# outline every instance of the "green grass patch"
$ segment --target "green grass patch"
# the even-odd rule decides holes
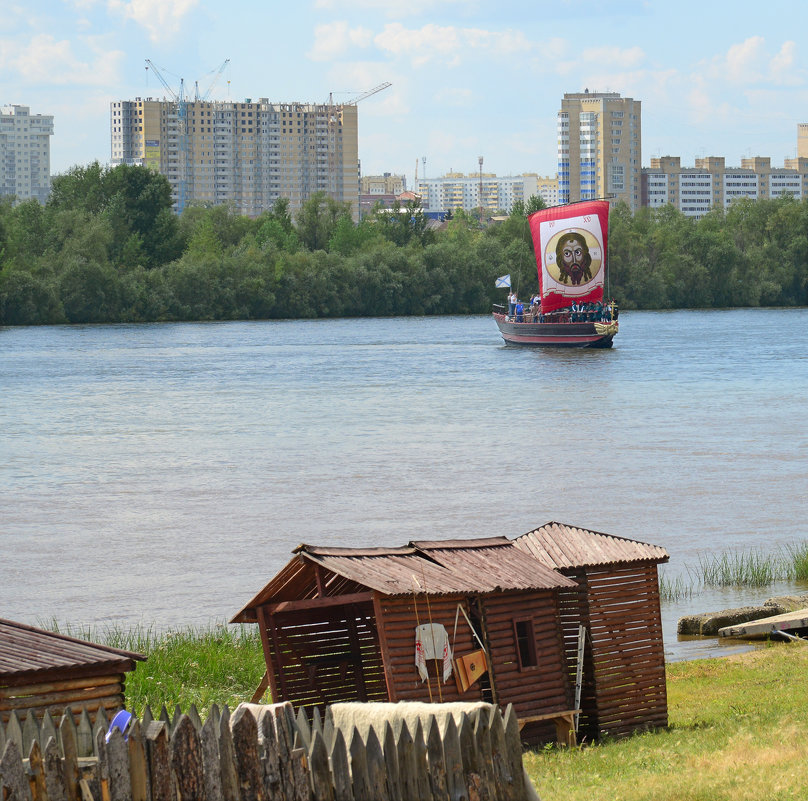
[[[808,753],[808,644],[773,644],[768,647],[740,655],[718,659],[676,663],[667,667],[670,728],[636,735],[627,739],[571,749],[549,749],[525,754],[525,763],[543,801],[769,801],[806,798],[804,766]]]
[[[147,661],[138,663],[135,671],[127,675],[125,692],[127,707],[140,715],[148,703],[156,717],[164,704],[171,713],[178,704],[184,711],[194,702],[203,718],[213,703],[234,707],[244,701],[249,701],[258,686],[265,671],[263,652],[257,626],[236,626],[214,625],[210,627],[160,631],[147,627],[61,628],[62,633],[118,648],[143,654],[148,657]],[[51,623],[49,629],[59,631],[59,625]]]

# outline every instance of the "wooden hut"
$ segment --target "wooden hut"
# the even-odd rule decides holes
[[[53,716],[61,715],[69,705],[77,715],[84,706],[90,713],[102,706],[110,712],[124,707],[125,674],[135,668],[137,660],[146,660],[143,655],[92,643],[0,618],[0,721],[7,722],[12,711],[16,710],[24,714],[30,709],[41,719],[47,709]]]
[[[577,587],[560,589],[559,597],[564,640],[570,674],[574,677],[578,662],[579,625],[585,628],[582,690],[578,736],[594,739],[601,735],[624,736],[638,730],[667,725],[666,681],[657,566],[670,558],[662,547],[552,522],[516,538],[515,545],[540,562],[575,580]]]
[[[526,740],[539,741],[568,736],[572,719],[571,690],[565,664],[559,617],[558,590],[575,590],[574,581],[528,557],[504,536],[484,539],[410,543],[407,547],[351,549],[298,546],[293,559],[230,621],[259,623],[272,699],[310,708],[346,701],[484,701],[514,706]],[[445,630],[453,660],[451,677],[444,681],[444,661],[428,648],[419,669],[418,639],[427,626],[434,636],[436,626]],[[487,671],[465,688],[458,671],[467,668],[466,681],[480,674],[480,650],[485,652]]]

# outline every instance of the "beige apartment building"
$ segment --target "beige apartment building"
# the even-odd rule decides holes
[[[642,191],[643,205],[655,208],[670,204],[688,216],[700,218],[713,208],[728,208],[733,201],[739,198],[760,199],[789,195],[799,199],[808,197],[808,157],[786,159],[782,168],[772,167],[770,157],[742,158],[740,167],[727,167],[724,157],[696,158],[694,167],[682,167],[680,157],[666,156],[651,159],[651,166],[642,170]]]
[[[31,114],[28,105],[9,105],[0,108],[0,196],[13,197],[17,202],[33,198],[44,204],[49,196],[51,188],[50,163],[50,138],[53,134],[53,115]]]
[[[557,117],[558,139],[558,180],[559,204],[598,198],[608,199],[615,202],[625,201],[633,212],[641,205],[641,102],[622,97],[617,93],[586,92],[565,94]]]
[[[277,198],[289,198],[292,214],[319,190],[337,201],[349,203],[354,217],[358,219],[359,179],[357,104],[274,103],[265,98],[241,102],[190,100],[181,102],[149,98],[111,102],[110,115],[111,163],[144,165],[166,176],[172,187],[178,213],[191,203],[215,205],[232,202],[239,213],[254,217],[271,208]]]

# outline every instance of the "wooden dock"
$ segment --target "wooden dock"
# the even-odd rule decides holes
[[[748,638],[760,638],[779,631],[789,631],[795,629],[808,628],[808,608],[782,614],[758,619],[724,627],[718,630],[718,636],[723,637]]]

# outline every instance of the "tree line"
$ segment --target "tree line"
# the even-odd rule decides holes
[[[456,211],[442,228],[435,231],[417,203],[375,210],[355,224],[349,206],[317,193],[292,217],[286,198],[255,219],[241,216],[230,206],[188,206],[179,217],[173,213],[168,179],[145,168],[123,165],[107,169],[94,162],[55,177],[47,205],[31,200],[14,205],[9,198],[0,203],[0,325],[486,313],[506,292],[494,286],[496,277],[511,274],[513,287],[525,298],[539,288],[526,215],[544,204],[537,198],[516,205],[504,221],[480,223],[477,215]],[[715,210],[695,221],[669,206],[632,212],[624,205],[615,206],[610,217],[608,294],[624,309],[651,309],[805,305],[808,301],[808,202],[785,197],[774,200],[737,200],[727,211]]]

